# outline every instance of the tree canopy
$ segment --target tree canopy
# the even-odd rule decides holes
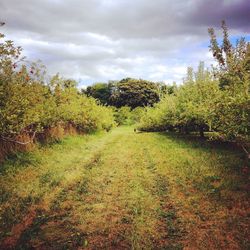
[[[96,83],[91,86],[88,86],[85,91],[82,92],[89,96],[90,96],[98,100],[103,104],[105,105],[109,105],[111,101],[112,89],[112,84],[102,83]]]
[[[143,130],[159,130],[174,129],[187,132],[194,131],[199,131],[203,137],[205,131],[214,132],[214,136],[221,139],[235,141],[240,143],[249,142],[250,126],[250,100],[249,96],[250,76],[250,44],[246,42],[244,38],[239,39],[234,46],[230,41],[226,24],[222,21],[223,40],[221,46],[217,40],[214,29],[210,28],[209,31],[211,42],[210,49],[218,64],[218,66],[209,71],[204,66],[202,61],[196,71],[189,67],[187,71],[187,75],[182,85],[178,87],[174,94],[166,94],[164,98],[152,108],[148,108],[141,120],[139,128]]]
[[[127,79],[123,79],[119,82],[118,82],[115,90],[112,94],[112,101],[117,107],[128,106],[132,108],[133,109],[137,107],[140,107],[153,106],[153,104],[159,101],[159,95],[157,87],[155,83],[148,81],[140,79],[136,79],[126,78]]]
[[[57,124],[72,124],[79,130],[86,132],[101,129],[109,129],[115,125],[112,109],[97,104],[95,99],[80,94],[78,90],[76,81],[69,79],[64,79],[57,74],[48,81],[44,81],[44,68],[39,64],[26,62],[21,55],[22,48],[14,45],[13,41],[4,40],[4,35],[0,33],[0,139],[8,140],[12,139],[21,134],[26,133],[43,133],[46,128],[57,126]]]

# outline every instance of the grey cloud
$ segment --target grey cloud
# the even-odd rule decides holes
[[[111,1],[114,4],[107,4],[109,1],[101,0],[96,0],[54,1],[34,1],[30,0],[18,1],[3,0],[1,8],[2,11],[1,16],[8,21],[8,25],[11,29],[28,30],[45,36],[51,39],[59,39],[65,36],[65,31],[69,31],[68,38],[76,33],[83,32],[91,32],[99,34],[103,34],[114,39],[125,38],[148,38],[157,37],[162,38],[172,34],[185,34],[193,31],[193,27],[186,22],[181,22],[185,19],[185,15],[191,7],[188,1],[184,1],[178,0],[174,1],[158,0],[153,1],[145,0],[133,0],[125,1],[123,0]]]
[[[42,59],[47,66],[50,74],[60,72],[65,76],[86,79],[90,81],[116,79],[120,77],[135,76],[144,78],[161,77],[165,79],[180,79],[183,72],[183,67],[196,64],[196,60],[208,59],[204,54],[205,48],[199,45],[208,43],[207,28],[211,26],[217,27],[220,23],[221,19],[225,19],[234,30],[234,34],[240,34],[249,32],[249,0],[226,0],[222,1],[210,0],[153,0],[39,0],[0,0],[0,19],[6,22],[3,32],[17,44],[23,46],[25,54],[32,59]],[[177,70],[181,68],[179,76]],[[168,69],[162,68],[165,64]]]
[[[194,24],[198,23],[202,25],[212,27],[210,26],[216,27],[220,26],[221,21],[224,20],[226,21],[229,27],[248,33],[250,32],[250,0],[232,0],[234,1],[227,0],[221,1],[215,0],[211,0],[203,1],[199,0],[194,8],[191,12],[189,17],[189,21]]]

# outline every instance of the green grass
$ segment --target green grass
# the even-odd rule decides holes
[[[0,241],[3,246],[9,246],[21,249],[37,248],[52,249],[74,249],[78,248],[103,249],[249,249],[249,219],[249,176],[241,172],[245,162],[241,153],[233,148],[196,139],[161,133],[134,133],[132,127],[120,127],[109,133],[99,133],[85,136],[69,137],[59,143],[38,149],[32,153],[18,154],[7,160],[1,168],[0,179]]]

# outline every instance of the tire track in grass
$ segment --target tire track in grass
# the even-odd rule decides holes
[[[159,188],[156,184],[156,174],[152,170],[152,163],[146,155],[141,145],[145,135],[136,136],[132,133],[127,133],[121,136],[119,142],[113,144],[110,148],[106,148],[103,153],[102,162],[93,172],[92,181],[89,186],[89,194],[85,198],[85,206],[79,207],[76,220],[80,222],[79,228],[87,234],[87,240],[89,245],[89,249],[158,249],[168,246],[166,243],[166,224],[161,217],[162,211],[162,198],[159,194]],[[168,218],[173,214],[163,214]]]
[[[63,235],[62,231],[63,223],[58,219],[55,223],[53,220],[59,216],[62,220],[67,220],[70,206],[64,204],[74,189],[80,194],[84,193],[84,187],[87,183],[85,177],[90,170],[98,164],[101,158],[101,153],[106,144],[110,143],[118,137],[114,136],[107,140],[107,138],[101,138],[101,140],[94,149],[93,154],[86,158],[83,164],[80,160],[75,163],[79,164],[75,168],[71,167],[71,171],[65,170],[64,175],[69,180],[61,184],[50,192],[45,194],[42,200],[29,208],[27,208],[26,217],[19,223],[13,226],[11,230],[10,236],[3,240],[2,244],[5,249],[13,249],[15,246],[27,248],[33,247],[33,244],[43,248],[43,242],[48,250],[50,242],[45,242],[52,240],[51,244],[56,244],[60,249],[60,244],[65,244],[67,247],[69,244],[63,240],[60,242],[60,240],[56,234],[58,233],[56,229],[58,225],[61,236]],[[53,224],[55,239],[43,239],[39,240],[39,236],[52,228],[46,228],[46,223]],[[71,230],[75,229],[73,225],[70,221],[65,229],[71,225]],[[66,234],[64,238],[68,235],[69,239],[70,240],[74,234],[72,235]],[[35,237],[38,240],[34,243],[31,239]],[[77,238],[82,234],[76,231]],[[64,205],[61,210],[56,208]],[[77,239],[78,244],[81,240]],[[59,242],[57,245],[56,238]],[[80,245],[82,246],[82,241]],[[38,237],[34,236],[38,235]]]
[[[29,199],[30,211],[25,211],[20,214],[24,216],[24,221],[13,231],[21,236],[14,238],[17,249],[64,249],[192,249],[245,249],[249,245],[247,224],[248,220],[247,214],[249,201],[242,190],[239,197],[236,191],[229,187],[226,181],[234,181],[235,177],[224,169],[221,160],[227,160],[224,153],[216,151],[211,159],[211,153],[205,148],[196,146],[192,148],[192,144],[170,138],[158,133],[133,133],[131,128],[118,128],[106,137],[95,139],[89,143],[72,145],[66,154],[62,150],[55,153],[56,159],[46,166],[40,166],[37,176],[33,171],[23,183],[13,184],[13,180],[19,181],[18,177],[25,175],[29,170],[23,170],[15,178],[11,178],[5,184],[11,186],[9,195],[4,196],[3,203],[9,205],[8,201],[15,194],[13,186],[17,189],[28,183],[27,194],[32,185],[36,187],[38,178],[38,193],[43,197],[35,203]],[[225,207],[229,204],[217,200],[209,194],[209,187],[213,184],[208,180],[218,180],[217,176],[221,176],[220,182],[227,186],[223,187],[231,196],[222,193],[220,197],[230,198],[230,208]],[[32,209],[36,212],[32,216],[33,220],[26,220]],[[50,187],[51,176],[58,184]],[[13,199],[19,207],[18,199]],[[211,184],[207,187],[204,182]],[[64,161],[59,158],[65,156]]]
[[[150,141],[152,145],[152,138],[148,141],[149,136],[145,136],[143,143],[144,147],[144,152],[148,162],[148,169],[154,174],[154,178],[156,190],[156,194],[158,195],[160,202],[160,206],[158,211],[158,215],[161,222],[159,224],[159,228],[162,232],[162,238],[161,243],[154,247],[154,249],[183,249],[182,243],[185,232],[183,225],[178,217],[177,213],[177,209],[171,200],[169,196],[170,188],[170,184],[165,176],[158,172],[157,164],[154,160],[152,154],[152,150],[149,149]]]
[[[217,180],[220,176],[220,182],[226,184],[228,180],[234,180],[236,186],[239,185],[237,178],[228,172],[228,167],[235,164],[231,159],[237,159],[231,151],[222,151],[218,148],[214,148],[212,155],[209,145],[193,145],[191,141],[177,140],[171,137],[160,133],[150,134],[152,143],[152,147],[150,151],[157,161],[158,171],[169,183],[169,198],[174,206],[177,215],[177,219],[180,218],[180,223],[182,235],[180,241],[183,245],[184,249],[248,249],[249,243],[249,220],[247,214],[249,210],[249,205],[247,209],[248,200],[246,191],[241,190],[240,194],[241,198],[240,202],[237,200],[239,193],[232,190],[230,186],[224,187],[225,196],[230,202],[232,207],[228,208],[226,202],[222,198],[223,192],[218,200],[216,193],[210,193],[215,189],[213,179]],[[229,197],[226,192],[231,192]],[[210,186],[205,186],[207,182]],[[212,181],[208,182],[209,177]]]
[[[120,151],[124,146],[123,142],[124,135],[120,135],[119,140],[109,146],[111,147],[105,149],[103,153],[102,162],[99,167],[94,169],[91,174],[91,180],[89,184],[89,192],[85,199],[85,203],[78,207],[78,211],[75,211],[74,215],[80,223],[79,227],[83,231],[87,232],[88,238],[87,236],[88,244],[90,249],[96,249],[111,248],[116,249],[125,248],[129,248],[129,244],[124,237],[129,227],[129,220],[126,220],[127,216],[126,217],[127,212],[122,202],[124,189],[127,185],[124,181],[127,177],[124,170],[128,167],[128,163],[122,164],[124,163],[120,156]],[[113,151],[113,155],[109,153]]]
[[[78,194],[82,195],[86,192],[87,180],[84,174],[81,180],[71,183],[56,194],[54,194],[54,200],[52,201],[49,209],[45,209],[43,204],[38,204],[29,209],[28,213],[21,223],[15,225],[11,231],[11,236],[7,237],[3,242],[1,246],[5,249],[12,249],[16,246],[20,249],[34,248],[45,249],[61,249],[61,247],[77,247],[80,243],[81,247],[84,243],[84,234],[83,234],[75,229],[73,224],[68,219],[69,211],[71,207],[63,203],[67,201],[67,196],[71,196],[72,190],[76,190]],[[87,162],[82,167],[88,171],[97,166],[101,156],[101,152],[96,152],[94,156]]]
[[[86,234],[88,240],[82,240],[82,245],[98,248],[98,247],[102,248],[103,246],[122,247],[129,248],[130,244],[125,235],[129,232],[130,223],[125,206],[127,197],[123,197],[125,189],[127,185],[127,181],[123,181],[124,177],[130,180],[131,176],[129,169],[129,165],[126,158],[120,159],[120,155],[118,152],[118,157],[108,154],[112,151],[118,151],[125,146],[118,142],[114,142],[109,145],[110,147],[103,149],[101,155],[94,156],[89,163],[85,165],[86,170],[81,183],[78,182],[69,187],[57,197],[57,205],[52,207],[52,210],[58,214],[63,210],[68,211],[67,218],[76,229],[84,235]],[[121,134],[117,141],[123,141]],[[124,155],[125,151],[120,153]],[[47,230],[46,226],[43,231]]]

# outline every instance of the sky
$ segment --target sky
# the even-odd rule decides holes
[[[96,82],[106,82],[110,80],[119,80],[126,77],[140,78],[155,81],[163,81],[167,83],[175,82],[180,83],[185,75],[188,66],[197,67],[199,61],[204,61],[208,67],[214,62],[209,49],[209,37],[207,31],[208,27],[214,27],[219,39],[221,35],[221,20],[225,20],[229,29],[233,42],[237,38],[243,36],[250,40],[250,0],[21,0],[0,0],[0,20],[6,23],[0,30],[7,38],[12,40],[23,48],[23,54],[31,61],[41,60],[46,65],[49,76],[59,72],[63,77],[75,79],[80,82],[80,88]]]

